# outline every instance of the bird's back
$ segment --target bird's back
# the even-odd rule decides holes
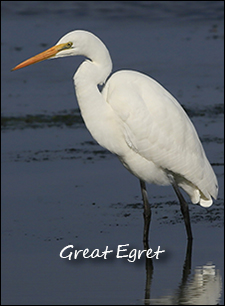
[[[133,71],[119,71],[111,76],[104,88],[102,94],[111,107],[113,115],[120,130],[120,143],[125,145],[118,155],[124,165],[136,176],[148,182],[164,185],[170,183],[168,177],[169,173],[173,175],[178,185],[184,189],[190,197],[193,203],[199,203],[203,206],[209,206],[212,204],[211,195],[216,199],[218,190],[216,177],[211,166],[206,158],[205,153],[194,127],[192,123],[183,109],[173,96],[157,82],[151,78],[143,74]]]

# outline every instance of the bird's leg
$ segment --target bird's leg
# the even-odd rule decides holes
[[[144,230],[143,241],[145,246],[147,247],[148,245],[148,241],[149,229],[151,217],[151,209],[148,201],[148,197],[146,189],[146,185],[144,181],[142,180],[140,180],[141,189],[143,201],[144,207],[144,214],[143,212],[144,220]]]
[[[184,219],[186,230],[188,238],[188,240],[192,240],[193,238],[192,233],[190,220],[189,211],[188,205],[180,191],[178,186],[175,181],[173,177],[172,180],[170,176],[171,182],[171,183],[174,189],[176,194],[177,194],[180,204],[181,211]]]

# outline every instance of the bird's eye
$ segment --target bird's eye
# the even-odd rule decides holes
[[[61,47],[60,51],[64,50],[69,49],[72,47],[73,43],[71,42],[67,42],[69,43],[62,44],[62,49]]]
[[[69,49],[73,44],[72,42],[68,42],[67,45]]]

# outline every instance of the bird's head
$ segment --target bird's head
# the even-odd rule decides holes
[[[101,42],[97,37],[92,34],[92,33],[80,30],[76,30],[69,33],[64,36],[58,41],[56,45],[36,55],[21,63],[12,69],[12,71],[20,69],[47,59],[51,59],[56,58],[70,56],[83,55],[88,57],[89,50],[93,50],[92,46],[94,42],[98,41]]]

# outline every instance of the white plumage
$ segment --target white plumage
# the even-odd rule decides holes
[[[123,163],[134,175],[147,182],[162,185],[167,185],[171,183],[167,176],[169,172],[173,173],[176,183],[187,192],[193,203],[199,203],[206,208],[212,204],[211,195],[216,199],[217,193],[217,182],[216,177],[205,155],[204,151],[194,127],[192,123],[176,99],[158,83],[152,79],[140,73],[131,71],[122,71],[114,74],[108,81],[103,91],[103,96],[112,108],[113,116],[118,117],[118,123],[121,132],[116,134],[112,142],[121,144],[118,152],[115,151]],[[122,153],[120,151],[123,146]]]

